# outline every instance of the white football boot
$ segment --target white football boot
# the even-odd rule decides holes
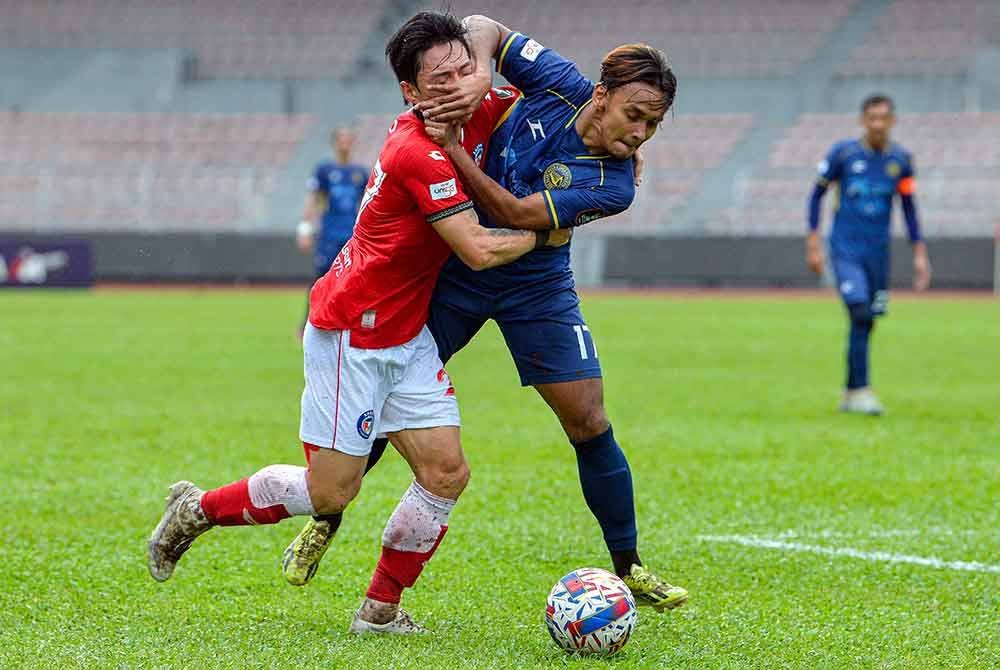
[[[414,621],[406,611],[399,608],[394,619],[384,624],[376,624],[363,620],[360,616],[360,609],[355,613],[348,632],[355,635],[380,634],[405,635],[422,634],[429,632],[424,627]]]
[[[858,389],[858,390],[845,392],[844,396],[840,404],[839,409],[841,412],[874,416],[881,416],[884,412],[884,408],[873,391],[869,388]]]

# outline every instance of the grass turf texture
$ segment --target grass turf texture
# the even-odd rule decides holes
[[[299,589],[285,585],[278,566],[282,550],[301,525],[297,519],[267,528],[216,529],[197,541],[167,584],[154,583],[145,568],[145,541],[160,515],[168,484],[183,477],[209,488],[248,475],[266,463],[302,461],[297,435],[302,356],[292,336],[303,298],[299,292],[103,292],[91,293],[1,292],[0,463],[4,498],[0,518],[0,668],[507,668],[612,666],[616,668],[986,668],[1000,665],[1000,576],[705,542],[700,535],[745,534],[957,560],[1000,563],[1000,310],[988,301],[898,300],[876,331],[873,378],[890,414],[881,420],[836,415],[845,323],[833,296],[806,300],[591,296],[584,305],[605,369],[607,405],[634,472],[642,552],[649,565],[692,591],[689,606],[661,617],[643,610],[632,642],[612,661],[569,659],[550,643],[542,621],[545,596],[555,580],[574,567],[608,565],[600,534],[580,495],[573,455],[552,415],[532,391],[521,389],[496,328],[490,326],[448,366],[458,388],[474,479],[452,517],[451,532],[405,604],[437,634],[423,639],[353,639],[344,632],[377,558],[381,528],[410,477],[394,452],[370,475],[312,585]]]

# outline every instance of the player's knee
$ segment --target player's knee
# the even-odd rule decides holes
[[[852,323],[860,327],[865,327],[870,328],[874,321],[874,316],[869,305],[864,303],[850,305],[848,309]]]
[[[562,417],[561,419],[564,430],[571,441],[575,443],[588,441],[604,433],[608,428],[610,423],[603,405],[598,402],[581,408],[576,412]]]
[[[318,515],[336,514],[343,511],[358,494],[361,484],[360,478],[345,482],[332,482],[309,480],[309,495],[315,511]]]
[[[457,456],[453,458],[446,458],[422,468],[418,475],[418,481],[426,490],[435,495],[453,500],[457,499],[466,487],[470,479],[471,471],[467,463],[463,457]]]

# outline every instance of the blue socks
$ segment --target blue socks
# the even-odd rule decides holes
[[[847,360],[848,366],[847,389],[851,390],[863,388],[869,386],[869,342],[874,323],[871,313],[867,305],[851,305],[849,309],[851,318],[849,335]]]
[[[632,478],[626,457],[615,440],[611,426],[604,433],[587,441],[573,444],[576,451],[580,481],[586,503],[602,528],[605,541],[612,554],[625,553],[631,556],[635,555],[637,537]]]

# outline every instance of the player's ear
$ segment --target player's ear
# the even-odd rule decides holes
[[[415,105],[419,100],[419,92],[415,85],[403,80],[400,84],[400,89],[405,102],[410,105]]]
[[[603,114],[606,110],[608,102],[609,94],[607,87],[602,83],[598,83],[595,87],[592,98],[595,106],[595,110]]]

